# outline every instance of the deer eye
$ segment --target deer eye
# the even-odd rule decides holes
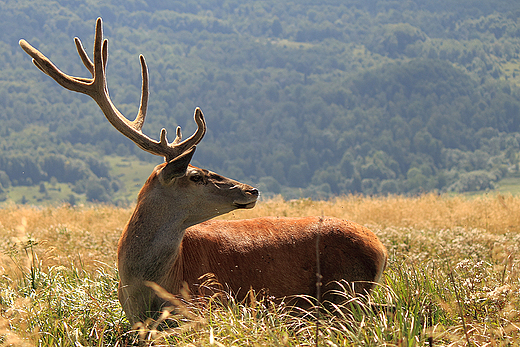
[[[197,183],[201,182],[203,178],[202,175],[198,174],[195,174],[190,176],[190,180],[196,183]]]

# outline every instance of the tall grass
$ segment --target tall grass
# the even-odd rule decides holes
[[[117,240],[132,210],[105,206],[40,208],[12,205],[0,211],[0,234],[2,251],[0,258],[0,338],[4,345],[51,346],[120,346],[136,344],[140,340],[144,345],[229,346],[261,345],[278,346],[318,345],[323,346],[507,346],[520,345],[520,198],[500,195],[472,198],[424,195],[411,198],[396,196],[374,198],[352,196],[317,202],[308,200],[286,201],[275,199],[259,203],[253,210],[238,211],[219,218],[235,219],[269,215],[280,216],[324,215],[345,218],[368,226],[378,235],[389,250],[390,260],[382,282],[369,297],[351,297],[347,288],[336,293],[344,298],[342,305],[325,303],[316,318],[316,310],[289,310],[284,303],[251,294],[246,302],[238,302],[225,293],[218,297],[190,299],[186,297],[162,317],[169,329],[155,330],[156,324],[130,327],[117,300],[117,271],[115,264]]]

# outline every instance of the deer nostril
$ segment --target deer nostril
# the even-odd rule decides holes
[[[259,193],[258,189],[254,188],[253,188],[246,190],[246,192],[252,195],[258,195]]]

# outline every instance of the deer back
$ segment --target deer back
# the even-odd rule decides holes
[[[174,291],[179,283],[186,282],[195,293],[203,275],[209,273],[214,274],[217,281],[240,297],[250,289],[265,290],[271,295],[279,297],[301,294],[315,295],[317,266],[316,247],[319,249],[320,269],[323,284],[335,281],[346,280],[350,282],[358,282],[354,286],[356,292],[369,291],[380,278],[386,263],[386,249],[375,235],[368,229],[356,223],[335,218],[308,217],[304,218],[284,218],[268,217],[247,220],[229,221],[212,220],[196,225],[187,229],[181,244],[180,253],[175,264],[162,282]]]

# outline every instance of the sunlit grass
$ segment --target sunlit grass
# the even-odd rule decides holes
[[[125,182],[122,189],[117,192],[113,198],[113,200],[131,201],[135,201],[136,198],[139,191],[154,167],[161,161],[159,159],[156,164],[139,160],[132,156],[125,157],[112,155],[110,156],[105,156],[104,159],[110,166],[110,175],[113,177],[117,177],[121,182]]]
[[[160,161],[159,159],[156,164],[140,160],[134,156],[123,156],[112,155],[103,157],[103,161],[109,165],[110,169],[110,176],[117,179],[123,183],[121,188],[115,192],[112,197],[112,202],[119,205],[134,202],[140,189],[150,174],[152,170]],[[0,207],[5,207],[10,204],[15,203],[25,203],[29,205],[54,206],[61,203],[70,201],[70,196],[73,195],[76,204],[84,204],[87,200],[85,193],[78,193],[73,190],[74,185],[70,183],[60,183],[40,182],[40,184],[29,186],[11,186],[4,189],[6,193],[6,201],[0,201]],[[42,184],[45,188],[42,192]]]
[[[287,47],[293,49],[310,49],[316,46],[316,45],[311,43],[305,42],[300,42],[292,41],[285,39],[277,39],[275,40],[271,40],[272,43],[278,45],[278,46]]]
[[[509,61],[500,61],[500,65],[503,75],[500,79],[503,80],[507,80],[517,85],[518,87],[520,84],[520,63],[517,59],[513,59]]]
[[[73,193],[71,184],[61,183],[52,184],[48,182],[41,182],[45,188],[44,192],[40,191],[40,186],[13,186],[8,188],[8,201],[1,203],[5,205],[13,202],[20,203],[25,202],[29,204],[39,204],[43,205],[45,204],[49,205],[54,204],[58,201],[66,201],[70,195],[74,194],[77,200],[77,203],[81,203],[86,201],[85,195],[79,195]]]
[[[246,302],[237,302],[226,294],[213,298],[184,299],[162,318],[172,328],[156,331],[153,322],[142,328],[129,326],[117,300],[117,272],[115,264],[117,240],[132,209],[105,206],[40,208],[12,205],[0,210],[0,234],[2,245],[0,260],[0,335],[5,345],[54,346],[123,346],[141,341],[146,345],[216,346],[247,345],[283,346],[315,345],[317,337],[320,346],[425,346],[432,345],[512,346],[520,344],[520,244],[519,221],[520,198],[497,195],[472,198],[424,195],[411,198],[396,196],[374,198],[353,196],[318,202],[308,200],[286,201],[277,199],[261,202],[252,210],[238,211],[220,218],[242,218],[269,215],[280,216],[327,215],[350,219],[370,227],[388,248],[390,260],[382,282],[369,297],[351,297],[347,289],[336,292],[345,299],[343,304],[325,304],[316,318],[316,311],[288,310],[285,303],[252,294]]]
[[[507,177],[501,180],[497,189],[496,190],[502,194],[506,194],[510,193],[514,195],[516,195],[520,194],[520,177],[514,176],[510,177]]]

